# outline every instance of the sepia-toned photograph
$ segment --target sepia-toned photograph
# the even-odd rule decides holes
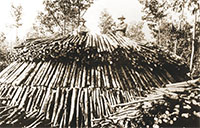
[[[200,0],[0,0],[0,128],[200,128]]]

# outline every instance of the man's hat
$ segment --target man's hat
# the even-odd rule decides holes
[[[127,19],[123,16],[122,16],[117,19],[121,20],[123,20]]]

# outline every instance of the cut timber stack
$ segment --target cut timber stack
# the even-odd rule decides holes
[[[195,127],[195,128],[200,126],[199,122],[200,120],[200,78],[198,79],[172,84],[168,84],[164,87],[155,89],[151,93],[144,97],[138,97],[130,102],[126,103],[119,104],[112,106],[115,111],[110,116],[99,119],[93,121],[96,127],[134,127],[132,128],[141,127],[191,127]]]
[[[27,40],[23,45],[16,47],[16,54],[10,58],[16,60],[0,73],[0,98],[8,97],[10,100],[1,101],[8,106],[18,106],[18,108],[23,108],[27,112],[39,111],[39,114],[44,114],[46,120],[50,120],[51,127],[94,127],[94,119],[102,119],[111,115],[116,111],[111,107],[120,104],[130,102],[139,96],[143,96],[147,94],[154,88],[159,88],[168,83],[177,82],[188,79],[186,74],[189,70],[185,64],[181,59],[167,51],[165,51],[156,46],[148,46],[137,44],[126,38],[113,35],[91,35],[89,34],[85,36],[73,35],[69,35],[65,37],[41,39]]]

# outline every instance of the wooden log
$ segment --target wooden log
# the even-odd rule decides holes
[[[138,96],[142,96],[141,91],[142,93],[143,89],[142,87],[141,80],[137,77],[139,77],[139,75],[136,71],[132,70],[131,71],[131,72],[134,78],[138,84],[137,85],[139,86],[135,87],[138,89]]]
[[[112,100],[113,98],[113,103],[116,104],[117,104],[116,97],[114,95],[114,91],[112,91],[111,96]]]
[[[32,91],[31,89],[31,94],[29,95],[29,99],[26,109],[26,111],[30,111],[32,102],[34,95],[34,93],[35,95],[38,90],[36,87],[31,87]]]
[[[76,80],[76,76],[78,71],[78,67],[76,63],[73,63],[72,75],[70,79],[70,83],[69,81],[70,85],[70,89],[71,88],[75,87],[76,82],[75,84]]]
[[[77,84],[78,88],[82,88],[82,83],[85,82],[84,79],[85,75],[84,77],[85,73],[84,75],[85,70],[84,72],[85,68],[85,66],[81,66],[81,69],[79,73],[79,77],[77,78],[79,78],[77,82]]]
[[[40,95],[42,95],[40,100],[39,101],[38,106],[41,107],[45,99],[45,95],[47,91],[47,88],[43,86],[42,87],[43,93]],[[49,97],[49,101],[50,99],[51,94]],[[53,91],[52,90],[52,92],[53,92]]]
[[[89,127],[93,127],[94,125],[92,120],[94,119],[94,115],[93,106],[92,93],[93,90],[89,89],[88,91],[90,91],[87,93],[91,94],[89,96],[90,103],[89,101],[90,105],[89,103],[90,107],[90,116],[91,126]]]
[[[60,124],[60,123],[59,119],[62,114],[61,112],[63,108],[64,104],[65,96],[64,90],[62,90],[61,93],[61,97],[60,104],[59,104],[57,112],[55,117],[54,124],[52,125],[56,126]]]
[[[64,68],[64,64],[62,62],[60,66],[59,64],[58,66],[53,77],[55,77],[55,79],[51,81],[54,82],[52,84],[52,88],[61,87],[60,84],[57,84],[57,81],[60,80],[58,79],[63,77],[61,75]]]
[[[69,117],[68,124],[68,126],[72,126],[71,125],[73,118],[73,116],[76,114],[74,112],[76,108],[76,104],[74,103],[76,103],[77,93],[77,89],[75,88],[73,88],[72,91],[71,104]]]
[[[68,46],[69,42],[74,39],[74,35],[72,35],[68,38],[66,39],[68,40],[64,40],[63,44],[64,48]]]
[[[49,68],[46,75],[45,75],[43,80],[41,81],[43,82],[38,84],[43,85],[44,85],[49,88],[51,88],[53,85],[53,83],[56,78],[54,75],[54,74],[59,66],[61,66],[61,63],[57,62],[56,61],[55,65],[53,64],[49,66],[53,68]]]
[[[114,48],[115,49],[120,45],[119,42],[118,42],[110,35],[106,36],[109,37],[107,39],[109,43],[112,43],[112,45]]]
[[[63,85],[62,80],[65,78],[63,78],[66,68],[66,63],[64,63],[62,67],[59,75],[57,79],[56,83],[53,84],[55,85],[51,88],[59,87],[57,86],[62,87],[63,87]]]
[[[34,122],[27,126],[25,127],[30,128],[34,128],[38,126],[38,122],[41,122],[39,121],[44,120],[45,116],[43,113],[41,114],[40,114]]]
[[[64,64],[66,65],[65,68],[64,72],[62,76],[63,76],[62,80],[60,81],[60,85],[63,85],[60,87],[66,87],[68,78],[69,71],[68,73],[69,69],[69,67],[72,65],[68,63]]]
[[[91,86],[91,68],[88,67],[86,70],[87,70],[86,78],[84,79],[86,79],[85,82],[85,86],[83,87],[87,87]]]
[[[39,92],[37,97],[34,103],[36,108],[40,108],[41,106],[41,104],[39,104],[44,102],[41,102],[45,95],[46,91],[45,92],[45,87],[44,86],[40,86],[39,88],[40,92]]]
[[[46,119],[50,120],[52,116],[51,109],[53,105],[54,107],[54,101],[53,100],[56,94],[56,91],[52,90],[52,94],[50,96],[50,100],[47,107],[46,115]],[[51,116],[50,117],[50,115],[51,115]]]
[[[122,84],[123,88],[123,90],[125,90],[129,89],[127,85],[128,85],[127,81],[125,80],[126,78],[126,76],[124,76],[123,72],[122,72],[120,67],[118,67],[120,68],[116,67],[116,73],[118,77]]]
[[[101,50],[98,38],[96,37],[95,36],[94,41],[96,44],[95,48],[97,49],[97,53],[100,53],[101,51]]]
[[[91,72],[90,77],[91,77],[90,80],[90,87],[94,88],[96,86],[95,83],[94,76],[95,78],[94,70],[95,70],[93,66],[91,69],[91,70],[90,74]]]
[[[106,47],[108,52],[111,53],[112,51],[110,43],[107,42],[105,38],[105,36],[101,36],[102,40],[104,43],[105,47]]]
[[[81,83],[81,87],[85,87],[86,85],[85,86],[86,80],[86,76],[87,78],[86,72],[87,74],[87,70],[86,66],[83,67],[82,78]]]
[[[22,109],[16,109],[11,113],[10,114],[7,118],[6,116],[6,119],[2,120],[1,122],[0,120],[0,126],[4,124],[8,121],[12,119],[11,118],[21,110]]]
[[[9,119],[6,123],[7,124],[11,124],[12,125],[21,119],[24,118],[25,114],[25,110],[23,108],[21,109]]]
[[[88,120],[89,116],[89,112],[88,107],[89,107],[88,94],[88,89],[86,88],[84,88],[85,95],[84,96],[85,102],[84,106],[85,104],[84,108],[85,108],[84,114],[85,112],[85,116],[84,127],[88,128],[89,126],[89,121]]]
[[[129,72],[125,71],[126,67],[127,66],[123,66],[122,68],[121,66],[121,72],[122,72],[126,82],[128,90],[133,88],[133,83],[131,83],[129,75]]]
[[[104,42],[101,37],[102,36],[98,36],[98,40],[100,41],[101,51],[101,52],[106,51],[107,51],[107,47],[106,49]]]
[[[28,67],[27,65],[27,68],[13,81],[12,82],[13,85],[21,85],[22,83],[23,82],[28,78],[30,73],[35,69],[36,65],[35,63],[31,63],[31,65],[30,63]]]
[[[101,76],[103,83],[102,85],[108,88],[110,88],[111,87],[109,83],[108,79],[105,74],[106,70],[105,72],[106,69],[103,67],[101,67],[101,75],[103,76]]]
[[[80,99],[82,91],[82,88],[78,90],[77,100],[76,105],[76,126],[77,128],[81,125],[79,125],[80,120],[78,119],[81,117],[78,117],[82,115],[79,115],[80,111]]]
[[[137,75],[141,82],[141,85],[144,91],[145,89],[147,91],[152,89],[148,88],[151,86],[149,85],[148,87],[149,82],[148,84],[148,81],[145,81],[144,73],[142,72],[144,72],[142,68],[142,70],[139,75],[139,72],[136,72]]]
[[[107,45],[110,50],[109,51],[111,54],[113,52],[115,48],[114,47],[112,43],[113,42],[109,42],[107,37],[105,37],[103,38]]]
[[[6,72],[2,78],[0,78],[0,83],[2,83],[6,81],[7,79],[11,78],[12,75],[18,70],[19,70],[20,67],[25,65],[23,64],[25,63],[20,63],[15,66],[17,67],[13,67],[10,71],[11,72]]]
[[[158,84],[160,84],[158,80],[156,79],[154,74],[152,73],[151,69],[148,68],[146,72],[146,75],[149,79],[150,80],[152,81],[152,85],[154,85],[156,87],[160,87],[160,85]],[[153,70],[153,69],[152,68],[152,70]]]
[[[103,102],[102,93],[100,89],[100,93],[99,97],[101,106],[102,116],[103,118],[106,114],[105,109],[105,103]]]
[[[12,86],[8,86],[6,87],[5,85],[1,85],[5,87],[2,92],[1,95],[1,97],[3,97],[7,96],[7,94],[9,90],[11,87]]]
[[[114,100],[112,96],[112,90],[109,90],[108,97],[110,100],[111,105],[114,105],[115,104]]]
[[[51,121],[53,124],[54,126],[55,123],[55,121],[54,123],[57,111],[59,105],[58,101],[59,101],[60,92],[60,88],[58,87],[56,90],[56,94],[54,103],[55,103],[52,116]]]
[[[36,108],[35,110],[32,111],[27,113],[26,115],[26,119],[27,118],[30,119],[28,118],[33,118],[37,116],[39,112]]]
[[[15,90],[11,85],[9,88],[9,86],[6,88],[1,90],[5,90],[3,91],[8,90],[7,92],[3,92],[1,93],[6,95],[1,95],[0,93],[0,97],[4,97],[6,98],[7,96],[7,99],[12,99],[10,98],[14,95],[12,95]],[[10,101],[12,100],[7,100],[7,105]],[[0,98],[0,99],[1,99],[2,98]]]
[[[39,85],[37,84],[40,82],[37,82],[41,79],[43,79],[43,75],[47,73],[46,70],[49,70],[47,69],[51,67],[48,67],[52,64],[51,61],[50,62],[46,62],[42,63],[42,65],[38,67],[38,71],[37,72],[32,80],[32,82],[30,82],[31,86]]]
[[[26,91],[27,87],[26,86],[22,86],[22,89],[19,95],[14,104],[19,105],[21,100],[23,96]]]
[[[105,80],[108,85],[109,88],[113,88],[113,87],[109,80],[109,70],[108,72],[107,68],[105,64],[103,67],[104,74],[105,76]]]
[[[40,68],[43,64],[43,62],[40,62],[36,64],[36,66],[33,71],[29,76],[25,82],[23,83],[26,85],[31,85],[32,82],[35,76],[38,72]]]
[[[46,95],[44,99],[44,101],[41,108],[41,113],[45,113],[45,109],[46,110],[49,99],[50,94],[51,96],[52,90],[51,89],[53,85],[52,86],[52,82],[54,80],[55,78],[55,76],[53,76],[54,71],[53,70],[50,74],[50,76],[48,80],[50,83],[49,82],[49,85],[47,89]],[[54,69],[55,71],[56,66]],[[51,80],[52,81],[51,82],[50,81]],[[52,80],[51,79],[53,79],[53,80]]]
[[[100,66],[97,66],[96,74],[97,73],[96,75],[97,79],[97,87],[100,88],[101,86],[101,82],[102,84],[101,80],[100,69],[101,71]]]
[[[23,95],[21,100],[19,104],[19,108],[20,108],[24,107],[26,102],[25,101],[27,100],[30,88],[31,87],[27,87],[26,89],[25,87],[25,93]]]
[[[17,66],[15,65],[19,65],[19,63],[17,63],[16,61],[12,63],[8,66],[2,71],[0,73],[0,80],[3,76],[7,75],[5,73],[9,74],[8,73],[11,71],[13,71],[11,70]]]
[[[101,94],[102,98],[103,102],[104,102],[105,110],[105,117],[107,117],[111,114],[109,106],[110,108],[111,106],[106,99],[105,95],[106,95],[104,90],[102,96]]]
[[[113,86],[115,88],[120,88],[118,85],[120,84],[117,84],[114,77],[112,72],[111,67],[110,65],[105,65],[107,69],[109,80],[110,81],[109,84],[110,82],[112,87]]]
[[[74,87],[80,88],[80,84],[82,71],[82,67],[77,65],[76,75],[75,76]]]
[[[93,108],[93,113],[95,119],[97,116],[97,107],[96,94],[96,89],[93,89],[91,93],[93,93],[91,95]]]
[[[97,111],[98,117],[102,118],[102,109],[101,108],[102,106],[100,102],[100,89],[98,88],[96,89],[96,93],[97,107]]]
[[[65,114],[64,112],[61,118],[61,121],[59,125],[59,128],[63,128],[64,126]]]
[[[12,81],[16,79],[24,70],[28,67],[29,63],[26,63],[26,62],[21,65],[23,66],[21,66],[17,69],[16,70],[13,74],[9,75],[9,77],[10,78],[6,79],[6,83],[9,83],[7,84],[12,83]]]
[[[9,106],[2,111],[1,110],[0,115],[3,115],[9,112],[9,111],[18,107],[18,105],[14,106]]]
[[[42,92],[41,87],[37,87],[37,89],[35,93],[32,97],[32,100],[30,104],[30,110],[28,111],[33,111],[33,110],[38,108],[38,106],[36,104],[38,98],[41,98],[39,96],[41,93]]]
[[[23,88],[22,87],[18,87],[17,91],[14,96],[10,104],[11,105],[15,105],[16,101],[18,98]]]
[[[69,83],[68,82],[70,78],[71,70],[71,69],[73,65],[72,64],[68,64],[67,68],[65,72],[65,74],[66,74],[64,78],[65,78],[63,82],[63,87],[65,87],[69,86]]]
[[[166,87],[186,87],[190,85],[200,81],[200,78],[197,78],[197,79],[185,81],[184,82],[180,82],[171,84],[167,84]]]
[[[102,45],[102,43],[98,35],[96,40],[98,43],[100,51],[100,53],[104,51],[104,49]]]
[[[8,88],[10,87],[7,87],[6,89],[5,85],[1,84],[0,85],[0,97],[4,91]]]
[[[72,66],[69,70],[70,74],[69,75],[69,79],[68,77],[67,83],[71,84],[68,86],[72,88],[73,88],[75,79],[75,74],[77,67],[76,63],[74,61],[72,65]]]
[[[107,103],[110,109],[113,109],[111,107],[112,103],[111,99],[109,93],[110,95],[110,90],[108,90],[104,93],[105,95],[106,100],[107,98]]]
[[[112,66],[111,67],[111,71],[113,71],[114,77],[118,84],[118,88],[123,89],[121,90],[125,90],[124,86],[121,80],[120,79],[119,73],[118,73],[116,68]]]
[[[129,70],[129,68],[127,67],[125,67],[126,69],[127,74],[128,72],[127,76],[129,76],[130,83],[132,83],[131,86],[132,84],[132,89],[134,89],[134,93],[135,91],[134,95],[140,95],[140,93],[141,93],[139,88],[137,88],[141,86],[139,85],[140,83],[139,84],[138,79],[135,75],[134,70]]]
[[[85,108],[84,103],[84,93],[85,93],[83,89],[82,90],[80,96],[79,102],[80,100],[79,107],[80,105],[80,110],[82,113],[80,114],[83,114],[79,117],[80,121],[81,122],[80,127],[84,127],[84,119],[85,115],[84,110],[85,110],[84,106]]]

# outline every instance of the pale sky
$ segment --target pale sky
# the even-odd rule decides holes
[[[92,26],[98,26],[99,18],[101,12],[105,9],[111,14],[115,21],[117,18],[122,16],[126,17],[126,22],[129,22],[136,21],[134,22],[141,21],[141,15],[142,17],[141,10],[142,8],[138,1],[139,0],[96,0],[96,2],[88,9],[86,14],[84,15],[85,19],[87,19],[86,25],[90,28],[93,29],[95,29],[94,32],[96,29],[97,28]]]
[[[86,26],[93,32],[98,32],[98,26],[100,13],[105,9],[113,16],[114,20],[117,20],[117,18],[123,15],[127,19],[125,20],[127,23],[132,22],[136,22],[141,21],[141,16],[142,16],[141,12],[141,8],[142,8],[138,1],[139,0],[95,0],[93,5],[89,8],[84,16],[87,22],[86,21]],[[0,22],[0,32],[5,32],[8,40],[13,41],[15,40],[16,33],[14,28],[10,28],[10,27],[13,22],[10,11],[11,11],[11,6],[12,2],[15,5],[21,4],[23,8],[23,12],[22,21],[23,25],[18,32],[19,34],[20,39],[23,39],[26,35],[26,34],[31,28],[39,11],[43,10],[43,3],[42,5],[43,0],[1,0],[0,3],[0,17],[1,15]],[[147,30],[147,27],[143,28]]]

